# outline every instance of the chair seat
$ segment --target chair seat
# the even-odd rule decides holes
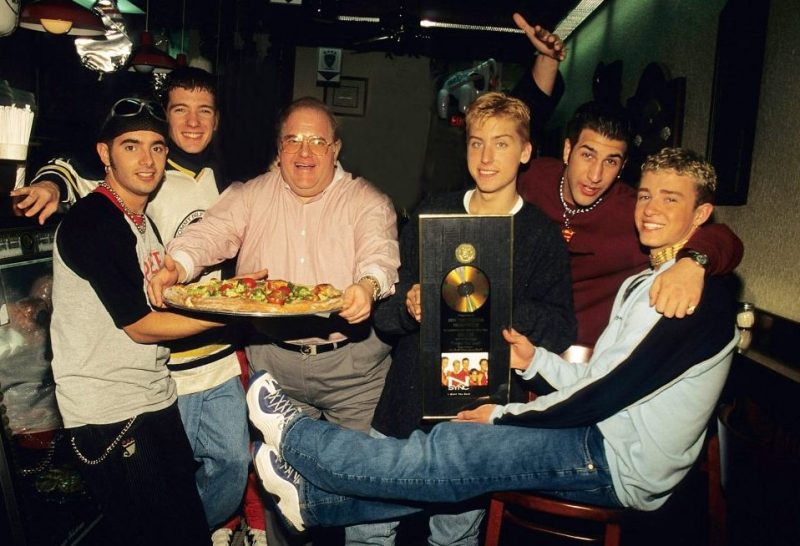
[[[537,532],[585,543],[599,543],[608,546],[618,546],[621,538],[621,523],[630,516],[631,511],[623,508],[618,509],[595,506],[555,498],[531,492],[502,492],[492,495],[488,519],[485,546],[498,546],[499,542],[500,529],[504,520],[508,520],[521,527]],[[533,512],[571,519],[596,522],[602,525],[594,532],[588,532],[584,529],[576,530],[566,522],[563,526],[556,522],[540,522],[508,509],[515,506]]]

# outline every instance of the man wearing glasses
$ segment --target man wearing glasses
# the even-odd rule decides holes
[[[242,500],[249,466],[249,438],[243,389],[239,378],[240,366],[227,330],[170,344],[171,353],[168,366],[177,386],[178,406],[199,467],[195,477],[209,524],[216,529],[236,512]],[[137,115],[144,107],[154,115],[165,117],[169,127],[169,150],[164,182],[151,196],[147,206],[147,214],[153,221],[165,244],[202,217],[205,210],[218,199],[226,181],[212,150],[212,141],[219,123],[219,115],[216,104],[216,82],[214,76],[200,69],[186,67],[171,72],[165,83],[166,114],[159,104],[130,99],[119,100],[113,109],[120,115]],[[60,199],[69,205],[93,190],[99,182],[82,176],[79,168],[67,160],[58,158],[51,161],[39,170],[30,187],[16,190],[11,194],[27,196],[17,205],[29,216],[39,214],[40,223],[56,210]],[[215,278],[221,277],[220,267],[208,273]]]
[[[148,279],[163,265],[164,251],[152,222],[143,214],[149,197],[162,182],[167,158],[167,125],[160,104],[130,97],[117,102],[104,123],[96,144],[106,175],[96,188],[69,211],[58,228],[53,255],[54,284],[52,325],[53,367],[57,400],[79,471],[103,510],[108,543],[137,545],[158,544],[207,545],[210,536],[194,477],[193,453],[182,424],[176,401],[176,386],[165,364],[170,353],[160,343],[204,332],[222,324],[199,320],[173,313],[152,311],[145,292]]]
[[[238,254],[237,273],[242,274],[268,269],[270,277],[309,285],[326,282],[344,290],[342,311],[329,317],[308,316],[295,318],[261,319],[246,351],[255,370],[268,370],[307,416],[321,417],[350,429],[368,431],[390,362],[390,347],[377,338],[368,319],[375,301],[390,294],[398,278],[399,254],[395,212],[390,199],[362,178],[352,176],[337,163],[342,144],[337,133],[336,120],[324,104],[310,97],[293,102],[281,115],[276,168],[245,183],[234,183],[208,211],[202,221],[189,227],[167,246],[173,261],[153,279],[149,290],[153,303],[160,306],[162,289],[176,282],[188,282],[206,268]]]

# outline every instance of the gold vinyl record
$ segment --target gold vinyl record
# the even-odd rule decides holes
[[[441,289],[442,297],[448,307],[457,312],[470,313],[477,311],[487,300],[489,293],[489,281],[481,270],[473,266],[460,266],[453,269],[445,276]]]

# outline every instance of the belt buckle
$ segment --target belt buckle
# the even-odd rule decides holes
[[[317,354],[317,350],[316,345],[305,345],[305,344],[300,346],[300,351],[303,355],[308,356],[314,356]]]

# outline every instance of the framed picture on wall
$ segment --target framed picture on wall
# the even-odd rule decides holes
[[[324,93],[324,102],[332,111],[335,115],[354,116],[365,116],[366,106],[368,82],[367,78],[348,77],[342,76],[340,85],[335,87],[326,87]]]
[[[715,202],[719,205],[745,205],[747,201],[757,118],[767,30],[769,3],[762,0],[729,0],[720,13],[707,148],[707,157],[717,170],[718,184]]]

